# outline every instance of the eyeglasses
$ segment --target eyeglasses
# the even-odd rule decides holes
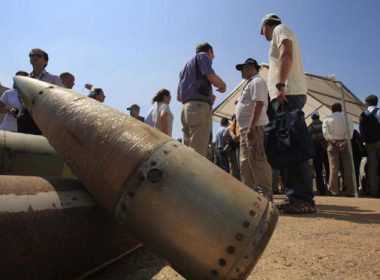
[[[39,53],[30,53],[29,56],[30,58],[34,57],[41,58],[43,57],[43,54]]]

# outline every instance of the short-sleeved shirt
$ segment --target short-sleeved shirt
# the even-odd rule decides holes
[[[223,126],[218,129],[218,130],[215,137],[215,143],[217,148],[220,149],[224,148],[225,144],[225,140],[227,131],[227,127],[223,127]]]
[[[329,141],[336,140],[344,140],[346,137],[346,122],[344,114],[341,112],[334,112],[329,116],[324,119],[322,127],[323,133],[324,138]],[[352,120],[349,116],[348,118],[349,126],[349,132],[350,138],[352,138],[353,132],[353,124]]]
[[[212,105],[212,89],[209,96],[200,93],[198,89],[196,63],[197,60],[199,67],[200,71],[203,76],[215,73],[212,67],[212,63],[211,61],[205,52],[201,52],[192,57],[186,64],[180,74],[180,79],[178,87],[178,93],[179,99],[183,104],[190,101],[205,101]]]
[[[251,116],[253,112],[253,108],[254,102],[258,101],[262,101],[264,104],[260,116],[256,122],[255,126],[265,126],[270,122],[266,113],[268,105],[268,99],[267,86],[265,82],[259,75],[255,75],[250,79],[248,83],[243,90],[241,95],[238,99],[238,102],[236,108],[236,118],[240,127],[240,131],[244,129],[248,128]]]
[[[172,134],[172,126],[173,120],[174,118],[172,113],[168,104],[161,102],[159,102],[155,108],[152,113],[152,118],[154,127],[160,130],[161,130],[161,121],[160,123],[161,118],[160,118],[162,113],[165,112],[168,114],[168,123],[169,127],[168,128],[169,136],[173,135]]]
[[[153,112],[156,107],[156,105],[152,107],[151,107],[148,112],[145,118],[144,122],[150,126],[154,127],[153,118],[152,113],[153,115]]]
[[[274,28],[273,33],[269,54],[269,60],[268,87],[271,100],[276,99],[278,90],[276,89],[275,85],[280,82],[280,59],[279,61],[280,53],[280,47],[283,41],[286,39],[290,40],[292,43],[292,64],[288,78],[286,82],[286,95],[298,95],[307,93],[307,81],[305,76],[300,47],[297,39],[293,31],[286,26],[281,24]]]
[[[48,72],[44,69],[39,76],[37,76],[33,75],[33,71],[30,75],[30,77],[43,81],[49,83],[63,87],[65,87],[64,86],[59,76],[53,75]]]
[[[2,102],[9,107],[21,110],[22,105],[20,97],[17,90],[15,89],[12,89],[5,91],[1,97],[0,96],[0,101]],[[4,118],[0,125],[0,129],[2,130],[11,131],[17,132],[17,120],[12,113],[7,113]]]

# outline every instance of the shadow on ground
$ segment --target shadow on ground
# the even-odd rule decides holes
[[[292,215],[282,214],[280,215],[296,217],[324,218],[329,219],[342,220],[360,224],[380,224],[380,213],[372,210],[364,209],[362,207],[350,206],[333,205],[325,204],[317,204],[317,214],[296,215]]]

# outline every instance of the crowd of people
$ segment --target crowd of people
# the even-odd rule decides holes
[[[255,59],[249,58],[236,66],[246,84],[236,104],[236,110],[230,124],[229,119],[223,118],[214,143],[215,163],[248,186],[271,200],[273,196],[273,185],[277,185],[277,170],[273,170],[268,160],[264,140],[265,128],[271,119],[294,110],[301,110],[306,103],[307,84],[302,61],[301,50],[295,34],[291,29],[282,23],[279,15],[269,14],[263,18],[260,32],[270,44],[268,83],[258,75],[260,66]],[[179,76],[179,81],[176,98],[183,105],[180,117],[183,133],[183,144],[190,147],[203,156],[210,157],[210,149],[212,122],[212,106],[215,100],[212,87],[222,94],[226,91],[226,83],[216,73],[212,66],[214,55],[214,48],[208,43],[198,44],[193,56],[184,66]],[[317,190],[320,195],[352,194],[353,188],[351,173],[359,168],[357,163],[353,171],[350,161],[346,138],[347,131],[341,104],[332,104],[332,114],[320,122],[318,112],[313,112],[311,124],[308,128],[315,152],[314,164]],[[279,170],[288,200],[277,207],[285,213],[296,214],[316,213],[312,177],[307,159],[297,163]],[[0,112],[7,114],[1,124],[0,129],[35,134],[42,134],[24,106],[15,86],[0,97]],[[131,116],[171,136],[174,116],[170,109],[171,95],[170,91],[163,88],[158,91],[152,99],[153,105],[145,118],[140,115],[140,107],[136,103],[127,108]],[[368,187],[363,191],[375,196],[379,196],[378,177],[380,150],[380,138],[365,139],[365,147],[358,133],[354,134],[352,122],[350,121],[348,135],[355,135],[351,145],[361,153],[360,160],[366,151],[368,159]],[[67,71],[58,76],[53,75],[46,71],[49,58],[45,51],[36,48],[31,50],[29,56],[33,71],[29,74],[24,71],[18,71],[16,75],[26,76],[70,89],[75,85],[75,76]],[[377,108],[377,97],[372,95],[365,100],[367,107],[361,117],[360,126],[361,134],[366,135],[370,123],[374,127],[380,123],[380,113]],[[96,88],[91,84],[84,85],[89,91],[88,97],[103,103],[106,97],[102,88]],[[340,182],[339,174],[343,174],[343,186]]]

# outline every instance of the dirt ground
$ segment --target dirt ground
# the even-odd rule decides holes
[[[281,215],[276,229],[264,253],[248,279],[252,280],[321,279],[342,279],[349,280],[380,279],[380,199],[362,198],[357,199],[345,197],[316,197],[318,213],[307,215]],[[146,248],[142,248],[131,255],[116,262],[88,278],[92,280],[119,279],[127,280],[132,279],[137,280],[141,279],[166,280],[172,279],[179,280],[184,279],[161,259]]]

